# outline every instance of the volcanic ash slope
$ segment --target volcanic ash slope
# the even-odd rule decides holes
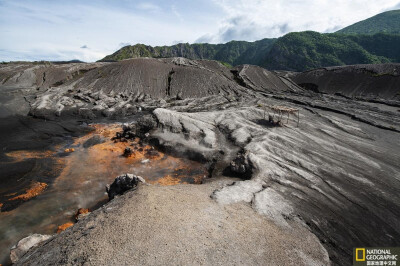
[[[400,210],[399,206],[400,174],[400,119],[393,87],[382,95],[371,87],[365,88],[368,98],[351,98],[353,90],[349,88],[335,96],[334,83],[329,83],[325,94],[300,87],[290,79],[291,73],[283,76],[258,67],[245,65],[229,70],[217,62],[202,60],[173,59],[137,59],[102,65],[51,88],[42,88],[27,99],[32,116],[57,119],[69,114],[89,122],[97,117],[127,118],[132,113],[148,112],[157,126],[150,131],[150,139],[167,151],[183,156],[189,156],[215,165],[211,179],[201,185],[179,185],[172,188],[146,185],[115,199],[51,240],[29,251],[18,264],[73,264],[86,262],[96,264],[284,264],[324,265],[330,262],[341,265],[351,265],[353,246],[400,246]],[[249,174],[230,179],[226,170],[239,150],[251,169]],[[269,115],[277,119],[276,109],[279,105],[299,110],[299,116],[291,114],[288,121],[285,113],[282,119],[283,125],[268,122]],[[344,71],[361,78],[367,74],[356,67]],[[383,75],[391,81],[386,84],[398,84],[399,75]],[[299,73],[302,83],[318,83]],[[381,80],[381,75],[370,74],[372,80]],[[379,103],[369,101],[372,91]]]

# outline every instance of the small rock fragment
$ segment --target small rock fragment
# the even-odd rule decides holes
[[[123,154],[124,157],[130,157],[133,153],[132,149],[130,147],[126,147]]]
[[[83,208],[79,208],[76,213],[75,216],[76,221],[78,221],[89,214],[90,212],[90,210],[88,209]]]
[[[31,234],[33,235],[31,235],[20,240],[16,245],[11,248],[10,254],[10,258],[13,264],[17,262],[29,249],[40,244],[40,243],[49,239],[53,236],[51,235]]]
[[[139,183],[140,182],[145,183],[145,181],[142,177],[127,173],[122,175],[118,176],[111,185],[107,185],[106,187],[106,191],[109,197],[109,200],[111,200],[117,195],[121,195],[126,191],[131,189],[136,188]]]
[[[141,161],[142,164],[146,164],[150,162],[150,160],[149,159],[145,159]]]

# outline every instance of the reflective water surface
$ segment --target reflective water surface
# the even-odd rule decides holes
[[[44,182],[33,182],[23,192],[10,196],[6,203],[0,203],[0,207],[15,200],[25,202],[13,210],[0,212],[0,263],[6,264],[10,247],[20,239],[32,233],[49,234],[54,234],[59,226],[68,222],[74,222],[74,215],[79,208],[87,208],[92,209],[106,202],[107,198],[105,191],[106,184],[110,184],[116,176],[125,173],[132,173],[144,177],[148,183],[164,185],[173,185],[181,183],[201,183],[202,179],[207,175],[207,171],[203,164],[185,159],[173,157],[153,150],[150,146],[139,144],[139,140],[128,142],[116,142],[110,139],[122,128],[120,124],[93,124],[94,131],[82,137],[73,139],[67,145],[55,147],[51,150],[38,152],[26,151],[16,151],[6,154],[13,162],[28,160],[34,158],[49,158],[48,163],[45,170],[43,164],[39,164],[33,168],[31,174],[52,171],[59,173],[54,181],[48,184]],[[99,136],[104,142],[85,148],[82,144],[94,136]],[[126,147],[130,147],[133,152],[129,158],[122,155]]]

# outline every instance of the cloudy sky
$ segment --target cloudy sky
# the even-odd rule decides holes
[[[321,32],[331,32],[384,11],[400,8],[400,0],[227,0],[164,0],[142,1],[116,0],[66,0],[62,1],[46,0],[0,0],[0,61],[21,60],[64,60],[79,59],[85,61],[95,61],[127,44],[142,43],[152,45],[170,45],[181,42],[199,42],[222,43],[232,40],[241,40],[252,41],[272,37],[279,37],[288,32],[310,30]]]

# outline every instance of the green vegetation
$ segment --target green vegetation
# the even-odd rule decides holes
[[[194,44],[182,43],[171,46],[161,46],[153,47],[140,44],[124,47],[99,61],[117,61],[130,58],[149,57],[159,58],[172,57],[185,57],[191,59],[207,59],[218,60],[229,67],[233,65],[250,64],[261,66],[273,70],[285,70],[302,71],[322,67],[355,64],[370,64],[394,62],[400,62],[400,9],[383,13],[355,24],[333,34],[323,34],[311,31],[291,33],[277,39],[265,39],[253,42],[239,41],[232,41],[225,44]]]
[[[227,63],[231,65],[237,65],[246,63],[259,65],[261,63],[261,59],[270,49],[275,40],[276,39],[264,39],[259,41],[254,42],[236,41],[232,41],[225,44],[194,44],[182,43],[171,46],[158,46],[154,47],[141,44],[137,44],[132,46],[125,46],[111,55],[107,56],[99,61],[118,61],[130,58],[151,57],[155,58],[178,57],[184,57],[192,59],[212,59]]]
[[[149,57],[161,58],[166,57],[184,57],[192,59],[209,59],[221,61],[229,67],[233,65],[248,64],[258,65],[268,69],[302,71],[321,67],[356,64],[369,64],[393,62],[400,62],[400,35],[381,33],[373,35],[322,34],[310,31],[291,33],[277,39],[265,39],[254,42],[244,42],[232,41],[225,44],[179,44],[171,46],[153,47],[140,44],[124,47],[113,54],[106,57],[100,61],[117,61],[130,58]]]
[[[400,34],[400,10],[391,10],[393,11],[388,11],[359,22],[340,30],[336,33],[353,34],[368,34],[385,33],[389,33]]]
[[[367,35],[322,34],[315,32],[307,31],[309,32],[290,33],[280,38],[275,42],[262,66],[271,69],[275,69],[301,71],[322,67],[342,65],[361,64],[370,64],[394,62],[400,62],[400,35],[385,34]]]
[[[234,67],[230,64],[222,61],[219,61],[220,63],[226,67],[231,69],[232,68]]]

